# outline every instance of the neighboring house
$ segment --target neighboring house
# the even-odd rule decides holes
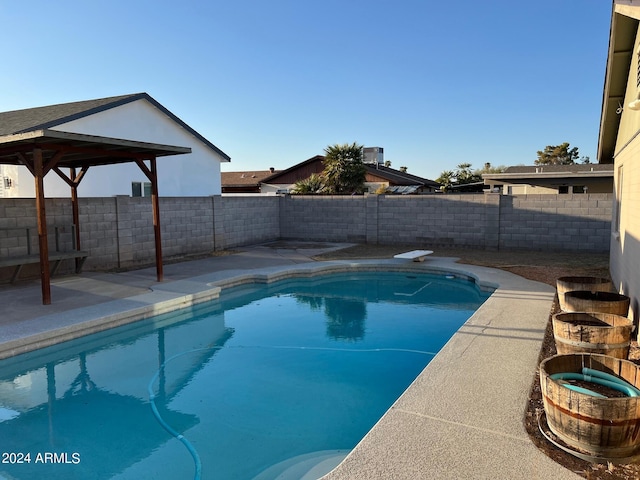
[[[609,193],[613,192],[613,166],[604,164],[577,164],[569,165],[512,166],[507,168],[501,173],[482,174],[486,192],[498,192],[509,195],[524,194],[562,194]]]
[[[230,157],[181,120],[146,93],[127,95],[40,107],[0,113],[0,136],[16,134],[45,129],[167,145],[191,147],[192,153],[158,159],[158,186],[160,196],[207,196],[221,193],[220,163],[229,161]],[[90,168],[78,188],[78,195],[86,197],[101,197],[117,195],[145,196],[150,194],[150,185],[147,177],[134,162]],[[25,197],[35,197],[34,177],[21,165],[9,174],[2,174],[4,180],[10,177],[12,188],[0,190],[0,196]],[[47,197],[70,197],[70,188],[55,173],[45,177],[45,189]]]
[[[393,169],[385,166],[381,163],[374,164],[365,164],[367,170],[365,184],[368,188],[370,192],[375,192],[384,187],[385,193],[392,194],[432,193],[440,189],[440,184],[434,181],[420,177],[398,170]]]
[[[292,190],[296,182],[303,180],[309,177],[313,174],[320,174],[324,169],[324,156],[317,155],[313,157],[284,170],[282,170],[262,180],[261,185],[261,193],[287,193]]]
[[[271,166],[270,170],[262,171],[245,171],[223,172],[221,173],[222,183],[222,193],[260,193],[261,183],[264,179],[269,177],[278,172]]]
[[[604,88],[598,147],[598,159],[601,164],[610,164],[614,172],[614,198],[610,252],[610,271],[616,289],[631,298],[630,315],[638,325],[640,316],[640,215],[640,130],[640,4],[627,1],[615,0],[613,6]]]
[[[365,185],[370,193],[383,190],[387,193],[404,194],[434,192],[441,186],[436,182],[387,167],[377,161],[372,163],[365,163],[366,170]],[[261,184],[261,193],[286,193],[291,192],[297,182],[305,179],[314,174],[320,174],[324,169],[324,156],[317,155],[309,159],[272,175],[264,179]]]

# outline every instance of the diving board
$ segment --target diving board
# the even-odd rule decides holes
[[[430,250],[414,250],[411,251],[394,255],[393,259],[394,258],[403,259],[409,259],[415,262],[423,262],[426,256],[431,254],[434,252]]]

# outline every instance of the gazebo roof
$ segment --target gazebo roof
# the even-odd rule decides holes
[[[20,155],[30,155],[35,148],[41,149],[45,159],[52,157],[57,154],[62,154],[56,163],[56,167],[75,168],[80,168],[129,162],[155,157],[191,153],[191,148],[120,139],[45,129],[21,133],[0,136],[0,164],[23,165]]]

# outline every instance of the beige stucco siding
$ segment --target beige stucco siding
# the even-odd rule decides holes
[[[488,191],[492,191],[495,188],[502,186],[502,193],[506,195],[541,194],[559,194],[558,189],[560,184],[570,186],[568,193],[612,193],[612,184],[611,179],[573,178],[568,178],[563,180],[557,179],[548,181],[554,185],[547,186],[527,184],[523,183],[512,183],[493,180],[485,180],[485,184],[489,185]],[[583,192],[582,187],[587,187],[587,192]]]
[[[615,181],[616,191],[612,229],[611,254],[611,273],[615,284],[620,292],[632,297],[633,318],[640,318],[640,311],[638,307],[640,300],[640,210],[638,206],[640,202],[640,138],[637,138],[626,147],[615,159],[616,177]]]

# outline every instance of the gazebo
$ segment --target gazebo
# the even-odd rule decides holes
[[[45,202],[44,177],[52,170],[63,179],[71,188],[71,198],[77,250],[81,249],[77,188],[90,167],[132,162],[136,163],[151,183],[153,218],[155,241],[157,281],[163,281],[163,275],[160,221],[156,161],[157,157],[190,153],[192,148],[65,132],[48,129],[40,129],[16,134],[0,136],[0,164],[21,165],[27,167],[34,177],[35,185],[38,238],[42,292],[42,301],[45,306],[51,303],[49,252],[48,247]],[[69,169],[69,175],[65,174],[62,169]]]

